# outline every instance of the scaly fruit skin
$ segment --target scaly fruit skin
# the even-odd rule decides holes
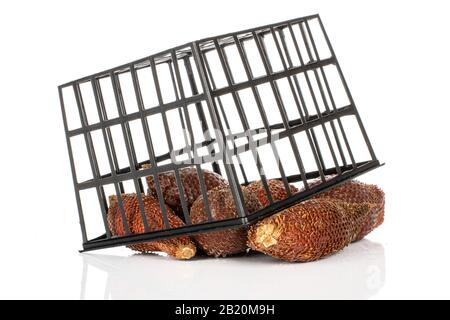
[[[118,203],[117,196],[109,196],[110,206],[107,215],[107,219],[110,230],[113,236],[123,236],[126,234],[124,226],[122,222],[122,218],[120,210]],[[136,210],[137,201],[135,201],[136,195],[134,194],[121,194],[125,215],[129,230],[131,231],[130,226],[130,222],[134,217]]]
[[[174,171],[159,173],[159,181],[164,199],[165,203],[167,204],[178,213],[182,213],[182,208],[179,189],[178,189]],[[195,200],[201,195],[200,183],[196,167],[187,167],[179,170],[181,184],[184,190],[184,196],[187,203],[188,209],[190,209]],[[221,186],[223,187],[228,185],[227,181],[220,175],[207,170],[202,170],[203,178],[204,176],[205,186],[207,191]],[[150,193],[156,197],[157,195],[155,182],[153,176],[147,176],[146,178]],[[148,168],[148,165],[144,165],[143,168]]]
[[[195,255],[196,251],[195,243],[188,237],[187,236],[130,245],[128,247],[134,250],[142,252],[150,252],[161,251],[178,259],[190,259]],[[122,194],[122,199],[125,211],[125,215],[128,223],[131,234],[139,234],[145,232],[141,216],[139,204],[136,194]],[[164,229],[164,223],[160,206],[158,201],[154,197],[142,195],[144,205],[144,209],[150,232],[156,231]],[[120,236],[125,235],[125,230],[122,223],[122,218],[116,196],[110,197],[110,207],[108,211],[107,220],[113,235]],[[182,220],[176,216],[170,208],[166,205],[167,214],[170,226],[174,228],[182,227],[184,224]]]
[[[279,201],[284,199],[288,197],[288,194],[286,190],[283,182],[279,180],[272,179],[267,181],[270,193],[271,193],[273,201]],[[247,190],[252,193],[256,194],[263,207],[268,206],[270,203],[268,198],[264,187],[262,181],[253,182],[246,186]],[[298,192],[298,190],[294,185],[289,185],[291,194],[294,194]]]
[[[241,253],[246,251],[247,247],[247,227],[231,229],[222,231],[208,232],[195,235],[194,238],[198,246],[209,256],[224,257],[228,255]],[[238,217],[234,200],[231,191],[228,187],[219,187],[211,190],[207,193],[210,210],[213,221],[229,219]],[[202,195],[193,204],[190,212],[190,216],[193,224],[207,222],[207,215]],[[245,187],[242,190],[245,206],[250,214],[261,208],[261,204],[255,195],[247,191]]]
[[[354,237],[368,213],[368,205],[356,206],[349,205],[339,201],[334,201],[327,199],[313,199],[295,205],[263,220],[250,227],[248,234],[248,246],[254,250],[259,251],[279,259],[291,262],[304,262],[313,261],[328,256],[341,250],[353,241]]]
[[[375,185],[366,184],[361,182],[352,180],[344,183],[321,193],[313,198],[322,199],[326,198],[344,201],[350,204],[368,204],[370,212],[362,228],[355,238],[355,242],[362,239],[373,230],[382,224],[384,220],[384,216],[385,196],[383,191]]]

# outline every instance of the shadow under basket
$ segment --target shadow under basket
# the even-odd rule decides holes
[[[94,74],[59,86],[61,106],[83,242],[83,251],[105,248],[235,227],[242,227],[302,201],[322,191],[380,166],[371,145],[319,15],[313,15],[191,42],[118,67]],[[184,226],[175,228],[166,223],[163,229],[152,231],[143,219],[145,233],[112,236],[107,217],[110,195],[117,195],[120,211],[124,213],[121,193],[136,193],[143,218],[143,195],[147,191],[145,177],[172,171],[175,175],[178,190],[183,190],[178,170],[192,166],[198,173],[206,169],[221,175],[228,181],[236,208],[236,218],[224,220],[209,218],[207,222],[196,224],[186,221]],[[260,180],[269,200],[268,206],[250,214],[244,206],[241,186]],[[285,200],[273,201],[267,182],[272,179],[280,180],[287,191],[290,183],[299,186],[300,192],[294,194],[289,191]],[[154,179],[163,220],[168,221],[158,178]],[[205,181],[199,178],[199,188],[205,200],[206,196]],[[183,216],[190,216],[183,198]],[[129,230],[126,219],[122,219],[125,230]]]

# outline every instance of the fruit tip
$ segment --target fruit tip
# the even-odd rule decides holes
[[[268,248],[277,244],[278,243],[278,239],[281,234],[281,231],[279,225],[275,223],[267,223],[261,225],[257,227],[256,234],[256,242],[258,245],[262,245],[264,248]]]
[[[115,195],[110,195],[109,197],[110,207],[111,207],[116,204],[117,204],[117,196]]]
[[[194,246],[190,245],[188,246],[183,246],[179,247],[176,253],[175,257],[178,259],[187,260],[187,259],[191,259],[196,253],[196,249]]]

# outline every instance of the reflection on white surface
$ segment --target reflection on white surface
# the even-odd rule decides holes
[[[83,267],[81,289],[81,298],[130,299],[301,299],[324,298],[366,299],[377,293],[384,284],[385,278],[385,258],[383,245],[367,240],[363,240],[353,244],[340,253],[326,259],[311,263],[285,263],[261,254],[256,254],[218,259],[202,257],[189,261],[179,261],[155,255],[145,255],[119,256],[92,254],[83,254]]]

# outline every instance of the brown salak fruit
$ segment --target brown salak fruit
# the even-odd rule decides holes
[[[321,193],[314,197],[318,199],[328,198],[343,201],[349,204],[368,204],[370,212],[363,224],[363,226],[360,231],[355,237],[355,241],[361,240],[368,234],[383,223],[384,217],[385,196],[383,191],[375,185],[366,184],[355,180],[351,180]]]
[[[175,238],[129,245],[128,248],[142,252],[164,252],[169,255],[178,259],[189,259],[196,255],[196,247],[190,237],[184,236]],[[122,194],[122,199],[126,218],[131,234],[139,234],[145,232],[138,200],[136,194]],[[156,231],[164,229],[164,221],[159,203],[153,196],[142,195],[145,214],[150,232]],[[126,233],[122,221],[122,217],[116,196],[110,196],[110,205],[107,216],[108,223],[113,236],[124,236]],[[170,226],[174,228],[182,227],[184,224],[182,220],[174,214],[170,208],[166,205],[167,214]]]
[[[175,174],[173,171],[159,173],[159,181],[164,199],[165,203],[168,205],[178,213],[182,213],[182,208],[180,196],[176,181]],[[187,167],[179,170],[180,178],[188,208],[189,210],[194,202],[201,194],[200,184],[197,169],[194,167]],[[207,170],[202,170],[206,191],[222,186],[227,186],[228,184],[224,178],[218,174]],[[155,181],[153,176],[147,176],[146,178],[149,189],[151,195],[157,196]],[[149,165],[144,165],[143,168],[149,168]]]
[[[293,206],[263,220],[251,226],[248,233],[248,244],[251,249],[262,252],[279,259],[291,262],[304,262],[313,261],[328,256],[341,250],[353,241],[368,213],[368,205],[349,205],[344,202],[327,199],[312,199]]]
[[[203,233],[195,235],[194,238],[198,246],[209,256],[224,257],[228,255],[241,253],[246,251],[247,247],[247,227],[242,227],[219,231]],[[211,190],[207,193],[210,210],[213,221],[217,221],[222,220],[236,218],[238,217],[235,202],[229,187],[219,187]],[[190,213],[190,217],[193,224],[207,222],[208,218],[202,195],[193,203]],[[245,206],[248,212],[252,213],[261,208],[261,204],[255,195],[249,192],[243,186],[242,191]]]
[[[279,201],[287,198],[288,194],[285,187],[283,182],[279,180],[272,179],[267,181],[270,193],[271,193],[273,201]],[[253,182],[246,186],[247,190],[252,193],[256,194],[263,207],[270,205],[269,199],[267,196],[266,191],[263,185],[262,181]],[[293,185],[289,185],[290,191],[293,194],[297,193],[298,189]]]
[[[110,231],[113,236],[124,236],[126,233],[125,228],[122,222],[122,218],[120,210],[118,203],[117,196],[113,195],[114,196],[109,196],[109,203],[110,203],[107,215],[107,219]],[[134,216],[136,209],[135,205],[137,204],[134,200],[137,196],[134,194],[121,194],[122,202],[127,223],[130,230],[130,222]]]

